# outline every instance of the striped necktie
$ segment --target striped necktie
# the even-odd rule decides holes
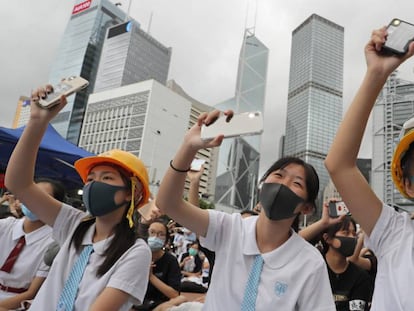
[[[84,247],[84,248],[79,257],[73,266],[68,278],[65,283],[59,299],[56,311],[73,311],[74,305],[78,290],[78,287],[82,278],[84,271],[89,260],[90,255],[93,251],[93,245],[88,245]]]
[[[255,310],[257,294],[258,294],[258,289],[260,277],[264,262],[262,256],[260,255],[256,255],[250,272],[248,280],[246,285],[242,304],[241,309],[243,311],[253,311]]]

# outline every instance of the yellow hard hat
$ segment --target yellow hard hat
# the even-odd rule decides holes
[[[114,149],[95,156],[88,157],[77,160],[74,164],[75,168],[79,174],[84,183],[85,182],[90,171],[94,166],[106,163],[111,163],[121,167],[132,175],[138,178],[142,185],[143,190],[142,197],[138,207],[139,207],[147,203],[150,196],[149,183],[149,179],[146,167],[142,161],[132,153],[117,149]]]
[[[412,198],[408,196],[405,190],[403,174],[403,170],[401,165],[401,161],[408,149],[411,143],[414,142],[414,117],[405,122],[401,131],[399,140],[398,144],[395,149],[391,164],[391,168],[392,178],[397,188],[402,195],[407,198]]]

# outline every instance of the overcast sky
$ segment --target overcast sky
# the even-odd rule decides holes
[[[386,24],[395,17],[414,23],[414,2],[406,0],[395,0],[390,2],[367,0],[291,0],[287,1],[267,0],[203,0],[132,0],[130,15],[141,23],[142,28],[165,45],[173,48],[169,77],[177,81],[188,94],[202,102],[213,105],[234,95],[238,60],[244,28],[254,26],[256,35],[270,50],[265,111],[265,131],[263,139],[265,148],[261,170],[275,160],[277,156],[279,137],[284,134],[285,124],[291,41],[291,31],[314,13],[345,27],[344,92],[344,111],[352,99],[365,71],[364,47],[373,29]],[[0,120],[0,126],[10,127],[15,113],[17,100],[20,95],[29,95],[32,88],[47,82],[49,70],[75,2],[70,0],[61,1],[51,0],[14,0],[4,2],[0,14],[3,26],[0,51],[3,77],[0,89],[2,96]],[[412,59],[401,67],[401,77],[414,81],[414,63]],[[371,140],[367,134],[360,153],[361,157],[371,157]],[[124,9],[128,8],[128,0],[120,0]]]

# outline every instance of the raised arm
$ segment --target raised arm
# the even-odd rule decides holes
[[[191,163],[199,149],[214,147],[218,146],[222,143],[223,135],[219,136],[210,141],[203,141],[200,137],[200,133],[202,124],[209,124],[214,122],[218,117],[220,112],[216,110],[209,114],[205,113],[199,116],[197,123],[186,133],[182,144],[179,148],[173,160],[163,179],[158,192],[156,202],[161,212],[166,214],[180,224],[194,232],[199,236],[206,236],[209,220],[207,211],[199,208],[183,200],[183,193],[185,180],[187,171],[190,167]],[[233,115],[231,111],[226,113]]]
[[[188,202],[196,206],[199,206],[199,190],[200,182],[202,175],[204,171],[204,165],[202,165],[200,171],[196,171],[190,170],[187,174],[188,177],[190,181],[190,184],[188,194]]]
[[[51,90],[51,85],[44,88],[40,88],[32,94],[30,119],[9,160],[6,172],[5,179],[6,187],[38,217],[42,221],[52,226],[61,208],[61,203],[50,196],[40,189],[33,181],[34,177],[35,164],[37,155],[41,140],[47,128],[49,121],[63,108],[66,103],[66,99],[62,97],[59,104],[51,109],[42,109],[37,104],[40,97],[45,98]]]
[[[325,165],[335,185],[353,216],[362,227],[367,234],[370,235],[375,224],[378,219],[382,209],[382,202],[376,196],[365,179],[360,172],[356,165],[357,156],[370,113],[381,90],[387,78],[401,63],[414,54],[414,43],[411,43],[408,53],[402,57],[390,56],[381,55],[380,51],[385,41],[387,33],[385,27],[380,29],[373,31],[371,38],[365,48],[365,52],[367,67],[367,71],[360,87],[341,124],[328,154],[325,160]]]

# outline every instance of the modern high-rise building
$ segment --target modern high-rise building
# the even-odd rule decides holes
[[[405,80],[398,78],[398,74],[395,70],[387,80],[378,98],[373,110],[373,143],[372,166],[372,187],[378,197],[387,204],[403,210],[414,212],[414,207],[413,202],[403,197],[393,183],[390,170],[393,153],[399,138],[403,123],[414,116],[414,82]]]
[[[137,22],[132,20],[109,28],[106,35],[98,68],[95,86],[93,92],[98,92],[150,79],[153,79],[164,85],[166,84],[171,56],[171,48],[166,47],[142,30]]]
[[[344,31],[343,27],[315,14],[313,14],[292,32],[291,61],[290,68],[287,111],[286,130],[284,144],[284,155],[295,156],[300,158],[313,165],[317,171],[320,179],[319,205],[322,198],[322,191],[328,183],[329,177],[323,163],[342,117],[344,43]]]
[[[256,202],[257,183],[259,170],[261,134],[254,136],[246,136],[242,138],[228,139],[223,142],[220,148],[217,175],[215,196],[216,206],[222,205],[224,210],[226,205],[230,209],[239,209],[252,208]],[[246,29],[240,54],[235,95],[236,96],[215,106],[220,109],[231,109],[236,112],[261,111],[263,114],[264,109],[269,49],[255,36],[254,29]]]

